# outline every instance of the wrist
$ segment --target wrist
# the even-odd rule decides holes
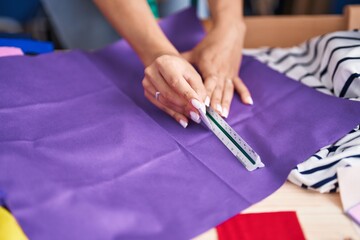
[[[167,48],[162,47],[156,48],[152,48],[149,52],[149,50],[145,52],[146,56],[145,54],[142,58],[141,56],[143,62],[145,66],[147,66],[151,64],[158,58],[161,56],[165,55],[180,56],[180,53],[172,46]]]
[[[244,22],[243,22],[237,21],[239,22],[231,22],[223,23],[215,25],[214,26],[209,32],[208,35],[219,39],[219,41],[223,41],[225,39],[232,39],[236,41],[240,41],[241,45],[244,40],[246,33],[246,26]]]
[[[245,34],[246,30],[246,25],[242,17],[240,18],[223,17],[223,18],[215,20],[214,19],[212,31],[213,30],[217,30],[222,29],[220,30],[232,28],[235,29],[241,33]]]

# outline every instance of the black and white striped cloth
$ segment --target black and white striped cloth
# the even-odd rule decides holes
[[[327,34],[313,38],[298,46],[290,48],[275,48],[245,49],[244,54],[253,56],[270,67],[282,73],[295,80],[326,94],[332,95],[343,98],[356,101],[360,101],[360,32],[356,31],[341,31]],[[324,147],[291,171],[288,180],[304,188],[311,189],[321,192],[338,192],[337,168],[347,166],[360,165],[360,124],[344,137],[332,144]]]

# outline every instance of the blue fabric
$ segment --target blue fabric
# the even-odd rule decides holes
[[[9,46],[21,48],[24,53],[27,54],[39,54],[51,52],[54,50],[53,44],[50,42],[42,42],[33,40],[25,39],[14,39],[0,38],[0,46]]]

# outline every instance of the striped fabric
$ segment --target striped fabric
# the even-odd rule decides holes
[[[290,48],[272,48],[250,49],[244,50],[244,54],[251,55],[275,70],[285,74],[289,77],[321,92],[327,94],[356,101],[360,101],[360,33],[357,31],[344,31],[327,34],[313,38],[298,46]],[[292,182],[304,188],[315,190],[321,192],[338,192],[337,168],[347,166],[360,165],[360,124],[345,136],[334,143],[324,147],[302,163],[292,170],[288,178]]]

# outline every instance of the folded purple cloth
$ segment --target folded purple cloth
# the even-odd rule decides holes
[[[192,124],[185,130],[172,119],[149,103],[144,97],[141,82],[143,75],[143,68],[135,54],[123,40],[98,52],[90,53],[76,51],[47,54],[36,57],[16,57],[0,59],[0,187],[6,194],[5,201],[30,239],[188,239],[220,223],[272,193],[284,183],[291,169],[321,147],[333,142],[357,125],[360,119],[360,103],[345,100],[321,94],[292,80],[249,57],[244,57],[240,75],[252,93],[255,106],[245,106],[235,96],[228,122],[259,154],[266,167],[249,173],[211,132],[201,125]],[[204,35],[192,9],[188,10],[163,21],[161,26],[180,51],[191,49]]]

